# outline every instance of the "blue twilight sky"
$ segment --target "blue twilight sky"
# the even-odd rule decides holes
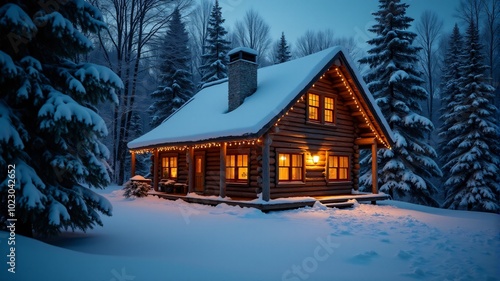
[[[309,29],[316,30],[332,29],[337,36],[353,36],[357,43],[361,46],[369,39],[373,37],[372,33],[367,31],[375,22],[372,13],[378,10],[378,0],[373,0],[219,0],[223,16],[226,20],[226,27],[232,28],[235,21],[242,19],[246,11],[252,8],[256,9],[264,19],[271,27],[271,35],[273,41],[278,39],[283,30],[288,41],[293,45],[297,39]],[[406,0],[410,7],[406,10],[408,15],[418,21],[422,12],[428,9],[436,12],[444,23],[443,32],[449,33],[458,19],[454,17],[455,11],[459,4],[460,0]]]

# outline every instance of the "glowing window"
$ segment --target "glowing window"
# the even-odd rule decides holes
[[[308,120],[325,124],[335,124],[335,99],[336,98],[317,94],[308,93]]]
[[[349,157],[347,156],[329,156],[328,159],[328,178],[332,181],[349,180]]]
[[[328,123],[334,123],[334,112],[335,104],[334,99],[329,97],[325,97],[324,100],[324,121]]]
[[[320,115],[319,117],[320,107],[320,99],[319,95],[309,93],[308,96],[308,104],[309,120],[318,121],[320,121]]]
[[[298,154],[280,153],[278,157],[278,177],[279,181],[303,181],[303,154]]]
[[[248,182],[248,155],[244,154],[239,155],[226,155],[226,180],[229,182]]]
[[[178,163],[178,158],[175,156],[165,156],[167,157],[162,157],[162,162],[161,160],[162,166],[162,178],[165,179],[176,179],[177,177]]]

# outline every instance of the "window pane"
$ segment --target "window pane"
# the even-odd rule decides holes
[[[338,167],[338,157],[336,156],[332,156],[332,161],[333,159],[331,166],[332,167]]]
[[[318,108],[313,107],[309,107],[309,119],[314,120],[319,120],[318,112]]]
[[[346,157],[342,157],[340,158],[341,160],[340,167],[344,167],[344,168],[349,166],[348,163],[348,159],[350,158]]]
[[[289,168],[284,168],[280,167],[279,170],[279,180],[289,180]]]
[[[325,115],[324,119],[325,117],[325,122],[333,123],[334,122],[333,117],[333,111],[330,110],[326,110],[326,108],[324,113]]]
[[[162,167],[168,167],[168,157],[163,157],[162,160]]]
[[[309,93],[311,94],[308,94],[309,100],[309,104],[310,106],[319,107],[319,95],[313,94]]]
[[[302,167],[302,155],[292,155],[292,167]]]
[[[348,179],[347,171],[349,170],[346,169],[340,169],[339,172],[339,179]]]
[[[240,167],[247,166],[246,164],[245,157],[246,159],[246,155],[238,155],[237,158],[237,166]]]
[[[325,97],[325,109],[332,110],[334,110],[334,100],[333,98]]]
[[[230,167],[234,167],[235,165],[235,156],[233,155],[227,155],[226,158],[226,166]]]
[[[338,179],[337,170],[337,168],[329,168],[329,178],[332,179]]]
[[[292,168],[292,180],[302,180],[302,168]]]
[[[171,171],[171,178],[177,178],[177,168],[171,168],[170,173]]]
[[[239,168],[238,171],[238,179],[243,180],[247,180],[248,178],[248,168]]]
[[[230,180],[234,180],[235,178],[235,168],[231,168],[230,167],[226,168],[226,179]]]
[[[279,154],[279,166],[286,167],[290,166],[290,155],[288,154]]]

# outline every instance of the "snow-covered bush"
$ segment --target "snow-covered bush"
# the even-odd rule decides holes
[[[127,182],[124,185],[123,189],[125,190],[124,195],[126,198],[135,197],[145,197],[148,195],[148,191],[152,188],[150,184],[146,182],[136,181],[131,180]]]

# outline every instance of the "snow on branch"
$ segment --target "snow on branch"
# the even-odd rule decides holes
[[[3,81],[5,78],[10,77],[17,75],[17,69],[11,57],[6,53],[0,50],[0,81]]]
[[[18,181],[21,188],[22,194],[19,199],[19,204],[25,206],[27,210],[32,209],[39,208],[43,209],[44,204],[42,203],[48,198],[39,190],[45,189],[45,185],[39,177],[33,168],[23,161],[19,160],[15,163],[16,167],[16,180]],[[2,186],[8,186],[5,182]]]
[[[92,126],[94,131],[98,133],[102,136],[104,136],[108,133],[106,125],[103,119],[95,112],[90,109],[79,104],[70,97],[59,92],[53,89],[50,89],[49,98],[39,111],[38,116],[42,118],[40,125],[40,129],[48,129],[53,128],[61,120],[71,122],[73,119],[88,126]]]
[[[89,50],[93,48],[92,42],[77,29],[70,20],[66,18],[57,11],[54,11],[48,14],[40,13],[36,13],[34,20],[38,26],[48,26],[52,27],[52,34],[61,39],[68,39],[73,41],[78,44],[83,48]]]
[[[404,80],[409,78],[409,76],[407,72],[402,70],[398,70],[393,73],[392,74],[389,80],[390,85],[391,84],[399,81]]]
[[[70,216],[65,206],[60,203],[57,201],[52,201],[52,203],[49,207],[49,214],[48,218],[49,220],[49,224],[56,226],[62,225],[61,224],[61,216],[63,220],[68,221],[70,220]]]
[[[10,26],[11,33],[28,40],[32,40],[38,30],[36,26],[33,22],[29,15],[25,13],[23,9],[15,4],[9,3],[0,7],[0,26]]]
[[[94,64],[90,63],[86,63],[81,65],[79,70],[75,74],[83,83],[87,79],[91,79],[104,83],[109,84],[115,87],[120,89],[124,87],[122,80],[110,69],[104,66]]]
[[[0,101],[0,128],[2,128],[0,131],[0,143],[3,143],[7,145],[11,145],[15,148],[20,149],[24,149],[24,144],[22,139],[18,131],[13,123],[11,118],[15,116],[11,112],[8,106],[2,101]]]

